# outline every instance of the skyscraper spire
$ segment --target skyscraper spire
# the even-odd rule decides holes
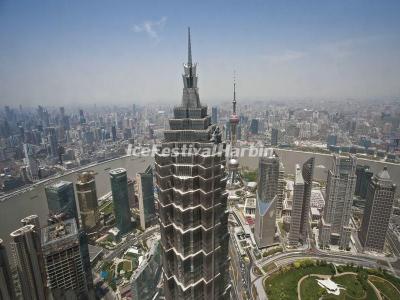
[[[188,27],[188,61],[184,65],[184,71],[183,78],[184,86],[182,100],[182,106],[187,107],[199,107],[201,106],[197,88],[196,63],[192,63],[191,40],[190,31],[190,27]]]
[[[192,64],[192,60],[191,45],[190,31],[190,27],[188,27],[188,65],[191,66]]]
[[[232,104],[233,104],[233,108],[232,113],[229,120],[230,122],[230,138],[231,150],[229,154],[230,158],[227,165],[228,169],[228,173],[227,188],[229,189],[233,189],[237,188],[241,185],[241,181],[240,174],[238,171],[239,166],[239,162],[234,152],[234,147],[236,146],[237,136],[237,129],[239,121],[239,117],[236,113],[236,74],[234,70],[234,81],[233,86],[234,92]]]
[[[234,92],[233,103],[232,101],[233,105],[233,114],[236,114],[236,73],[234,70]]]

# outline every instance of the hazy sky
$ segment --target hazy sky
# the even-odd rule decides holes
[[[190,24],[192,32],[193,57],[198,63],[200,95],[203,102],[210,103],[231,98],[233,70],[238,74],[238,97],[244,100],[300,97],[329,98],[400,96],[400,1],[337,0],[333,1],[253,1],[249,0],[137,1],[108,0],[76,1],[68,0],[34,1],[0,1],[0,104],[23,105],[47,104],[57,106],[62,103],[110,103],[180,102],[182,64],[187,58],[186,29]]]

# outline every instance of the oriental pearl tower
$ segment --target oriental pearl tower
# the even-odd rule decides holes
[[[230,153],[230,158],[227,165],[228,171],[227,185],[227,189],[236,189],[241,186],[242,182],[239,172],[239,161],[235,154],[234,150],[236,146],[237,136],[237,126],[239,122],[239,118],[236,112],[236,80],[234,80],[233,88],[234,88],[233,100],[232,102],[233,108],[232,113],[230,117],[230,125],[231,139],[230,144],[231,148]]]

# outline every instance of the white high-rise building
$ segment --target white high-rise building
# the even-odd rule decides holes
[[[323,217],[321,221],[320,227],[319,242],[322,248],[326,247],[330,244],[338,245],[342,249],[348,248],[351,234],[351,228],[349,224],[356,182],[356,170],[357,160],[354,155],[350,155],[347,157],[341,157],[335,154],[333,157],[333,166],[328,174],[326,192],[326,197]]]

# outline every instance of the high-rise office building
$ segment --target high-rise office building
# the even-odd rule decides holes
[[[250,130],[251,134],[257,135],[259,132],[259,119],[252,119],[250,125]]]
[[[47,285],[50,292],[54,299],[88,299],[88,293],[86,279],[81,255],[78,229],[74,218],[53,224],[42,229],[42,250],[44,259],[44,263],[47,276]]]
[[[283,206],[283,202],[285,199],[285,194],[286,182],[284,178],[284,167],[282,162],[280,160],[279,170],[278,185],[276,206],[276,214],[280,216],[282,212]]]
[[[212,107],[212,118],[211,120],[212,124],[217,124],[218,122],[218,108],[216,107]]]
[[[72,182],[64,181],[60,181],[45,187],[45,190],[47,201],[50,217],[50,222],[52,222],[51,219],[54,218],[60,220],[66,220],[71,218],[75,218],[78,226],[79,222],[79,219],[75,197],[74,188]]]
[[[197,65],[192,63],[189,31],[188,61],[184,66],[183,80],[184,84],[182,102],[180,106],[174,108],[174,117],[169,120],[170,129],[164,131],[164,139],[155,159],[156,180],[158,191],[158,202],[160,222],[162,263],[164,278],[165,299],[229,299],[230,289],[228,267],[229,263],[228,250],[229,237],[227,225],[228,220],[226,182],[224,178],[223,167],[225,163],[225,148],[221,141],[221,135],[217,126],[211,123],[211,117],[207,115],[207,107],[201,105],[198,91],[196,69]],[[196,148],[188,150],[189,144]]]
[[[295,174],[295,178],[293,190],[293,196],[291,218],[289,236],[288,240],[291,246],[296,246],[300,240],[304,242],[306,239],[309,226],[309,218],[310,202],[312,186],[314,163],[314,158],[311,158],[305,162],[301,168],[299,164],[296,165]]]
[[[138,202],[137,198],[135,194],[135,182],[133,179],[129,178],[128,179],[128,199],[130,208],[138,208]]]
[[[359,239],[364,250],[371,251],[382,252],[384,248],[386,235],[387,233],[392,212],[396,187],[391,178],[385,166],[384,169],[372,178],[367,191],[366,204],[359,234]]]
[[[43,257],[41,249],[41,233],[40,220],[38,216],[36,215],[31,215],[21,219],[21,224],[24,226],[29,225],[33,225],[33,235],[35,244],[35,248],[39,250],[36,251],[38,258],[39,266],[41,274],[42,280],[44,282],[46,282],[46,276],[44,266]]]
[[[114,213],[116,222],[116,226],[119,230],[122,235],[128,232],[132,229],[133,225],[131,218],[131,214],[129,206],[128,192],[127,171],[123,168],[117,168],[109,172],[110,176],[112,196],[113,197]]]
[[[276,220],[276,203],[278,200],[278,195],[280,171],[280,161],[278,156],[272,149],[268,149],[268,153],[259,159],[258,178],[258,183],[255,220],[254,235],[258,248],[262,248],[273,245],[275,242]]]
[[[14,284],[11,271],[9,262],[6,249],[4,245],[3,246],[3,241],[4,240],[0,239],[0,300],[16,299]]]
[[[356,176],[357,176],[356,180],[355,195],[359,196],[363,199],[365,199],[370,181],[374,173],[370,170],[369,166],[363,165],[357,165],[356,170]]]
[[[88,293],[88,299],[90,300],[95,299],[95,291],[93,279],[92,270],[90,259],[89,247],[88,242],[88,238],[87,234],[83,229],[79,229],[79,234],[78,232],[80,249],[82,264],[85,275],[86,282]]]
[[[46,127],[48,141],[49,147],[49,153],[51,157],[57,157],[58,155],[58,139],[55,127],[48,127],[47,129]]]
[[[45,288],[46,284],[43,280],[41,270],[42,268],[39,254],[41,250],[37,244],[37,233],[35,230],[35,225],[30,224],[20,228],[10,234],[12,240],[11,245],[20,283],[21,291],[23,299],[44,300],[46,296]]]
[[[35,226],[35,230],[40,231],[40,221],[38,216],[36,215],[31,215],[26,217],[22,219],[21,220],[21,224],[24,226],[29,225],[33,225]],[[40,237],[40,234],[39,235]]]
[[[290,220],[290,228],[288,240],[289,241],[289,245],[293,246],[297,246],[300,238],[300,231],[301,217],[303,208],[304,192],[304,180],[301,171],[300,165],[296,163],[295,172],[295,176],[293,190],[292,210]]]
[[[117,134],[116,127],[114,124],[111,128],[111,132],[112,140],[115,142],[117,139]]]
[[[271,145],[273,146],[277,146],[278,144],[278,140],[279,130],[275,128],[272,128],[271,131]]]
[[[76,190],[79,204],[80,214],[81,219],[83,228],[87,231],[89,231],[98,225],[99,221],[99,214],[97,196],[95,178],[94,172],[82,172],[78,177],[76,184]]]
[[[333,167],[328,173],[326,192],[326,197],[323,217],[321,221],[320,228],[319,240],[321,247],[325,248],[330,244],[338,245],[342,249],[348,248],[351,234],[351,228],[349,224],[351,214],[351,210],[356,181],[356,170],[357,160],[355,156],[351,155],[347,157],[341,157],[335,154],[333,157]]]
[[[337,135],[333,134],[329,134],[327,137],[327,146],[329,149],[329,146],[336,146],[337,144]]]
[[[153,179],[153,173],[150,165],[143,173],[137,173],[136,179],[138,190],[139,213],[140,215],[140,225],[143,230],[145,230],[149,223],[155,216],[154,190]]]
[[[368,166],[362,165],[357,165],[356,168],[356,180],[355,195],[360,196],[361,182],[363,177],[362,175],[367,167]]]
[[[84,114],[84,112],[81,108],[79,111],[79,120],[81,125],[86,124],[86,120]]]

